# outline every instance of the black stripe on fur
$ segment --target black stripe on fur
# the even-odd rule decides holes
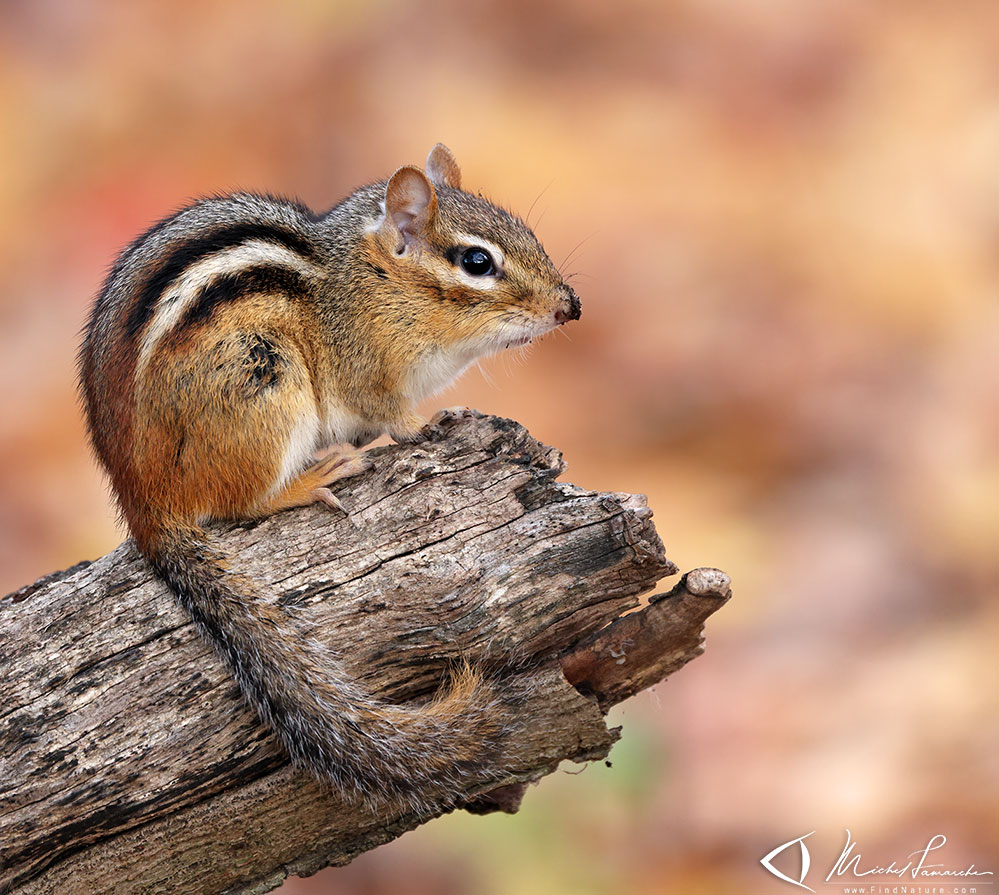
[[[168,252],[163,260],[138,291],[126,318],[126,334],[132,339],[146,326],[153,315],[160,296],[186,269],[209,255],[251,240],[263,240],[288,248],[306,259],[315,260],[317,252],[311,242],[303,236],[288,229],[261,222],[245,222],[219,228],[199,237],[181,243]]]

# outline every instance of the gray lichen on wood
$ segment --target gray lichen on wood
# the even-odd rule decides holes
[[[514,708],[526,733],[511,747],[506,779],[460,795],[470,811],[516,810],[526,783],[553,771],[561,760],[585,761],[605,757],[617,735],[602,720],[609,706],[662,679],[702,651],[702,624],[729,596],[728,579],[716,570],[696,570],[636,612],[630,612],[663,576],[675,574],[640,496],[594,493],[556,480],[564,468],[559,451],[540,444],[513,421],[462,411],[439,414],[422,444],[374,449],[372,471],[337,488],[347,518],[313,506],[260,521],[216,527],[216,534],[239,566],[288,607],[303,635],[317,637],[339,650],[346,667],[376,695],[395,702],[427,700],[456,662],[483,663],[525,694]],[[235,684],[129,541],[103,558],[51,575],[0,600],[0,890],[30,893],[99,892],[266,892],[287,876],[341,863],[426,821],[396,804],[365,806],[338,800],[289,764],[279,745],[242,703]]]

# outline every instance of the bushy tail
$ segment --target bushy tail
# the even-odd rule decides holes
[[[503,709],[490,684],[468,666],[454,675],[450,689],[423,708],[411,709],[379,703],[366,694],[344,672],[329,648],[298,634],[283,608],[259,598],[253,583],[227,570],[226,556],[212,547],[203,531],[193,526],[181,531],[169,530],[143,551],[232,670],[247,701],[279,736],[295,763],[306,768],[348,798],[376,800],[404,798],[417,812],[450,805],[468,784],[499,778],[496,761],[503,732]]]

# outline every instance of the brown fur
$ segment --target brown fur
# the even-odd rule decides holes
[[[324,647],[299,637],[284,610],[259,599],[255,584],[238,576],[201,527],[203,520],[251,518],[317,501],[338,506],[329,485],[366,467],[359,454],[331,448],[336,441],[362,445],[385,430],[398,440],[416,440],[422,426],[412,404],[448,381],[477,356],[538,335],[579,316],[579,304],[527,226],[509,213],[460,189],[460,172],[449,150],[438,144],[427,159],[428,176],[415,167],[402,167],[388,182],[361,189],[323,217],[282,199],[244,195],[201,201],[156,225],[121,253],[95,306],[80,355],[81,381],[93,441],[136,542],[231,667],[247,699],[281,738],[294,759],[347,795],[407,797],[419,811],[449,802],[466,781],[498,779],[502,771],[502,738],[492,686],[471,668],[456,674],[447,692],[421,710],[380,705],[358,689]],[[461,257],[481,242],[497,257],[494,272],[480,277],[463,269]]]

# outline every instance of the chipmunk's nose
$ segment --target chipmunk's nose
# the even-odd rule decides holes
[[[567,300],[565,306],[555,311],[555,321],[559,326],[571,320],[578,320],[581,316],[581,304],[579,299],[575,292],[570,288],[566,287],[567,293]]]

